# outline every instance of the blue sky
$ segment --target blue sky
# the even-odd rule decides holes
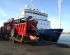
[[[30,7],[31,5],[31,0],[0,0],[0,27],[3,23],[3,22],[7,21],[9,18],[16,17],[20,15],[20,9],[24,8],[24,7],[27,3]],[[51,21],[51,27],[54,28],[59,28],[59,24],[58,13],[58,0],[34,0],[33,2],[35,6],[35,8],[40,9],[38,10],[42,10],[43,9],[46,14],[47,12],[48,16],[48,20]],[[67,32],[70,31],[70,23],[69,25],[70,21],[70,5],[69,7],[70,3],[70,0],[62,0],[62,5],[61,18],[61,26],[64,30],[65,31]],[[57,23],[58,23],[58,24],[57,25]]]

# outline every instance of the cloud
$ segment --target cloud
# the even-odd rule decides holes
[[[3,16],[8,16],[8,15],[1,7],[0,9],[0,15]]]

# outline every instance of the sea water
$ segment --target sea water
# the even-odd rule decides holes
[[[61,34],[61,36],[59,38],[58,43],[70,44],[70,34]]]

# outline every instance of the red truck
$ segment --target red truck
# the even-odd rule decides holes
[[[36,20],[31,16],[30,16],[26,18],[25,17],[23,18],[19,18],[14,20],[14,18],[9,19],[8,21],[4,23],[4,26],[0,28],[2,30],[0,30],[2,37],[4,37],[13,41],[13,42],[17,41],[18,42],[30,42],[28,41],[32,42],[36,41],[40,38],[37,37],[37,31],[38,33],[37,29],[37,25],[38,21]]]

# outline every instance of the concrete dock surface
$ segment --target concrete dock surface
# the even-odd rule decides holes
[[[44,41],[40,41],[37,43],[13,43],[10,41],[6,41],[8,40],[2,39],[0,37],[0,55],[70,55],[70,45],[65,44],[55,43]]]

